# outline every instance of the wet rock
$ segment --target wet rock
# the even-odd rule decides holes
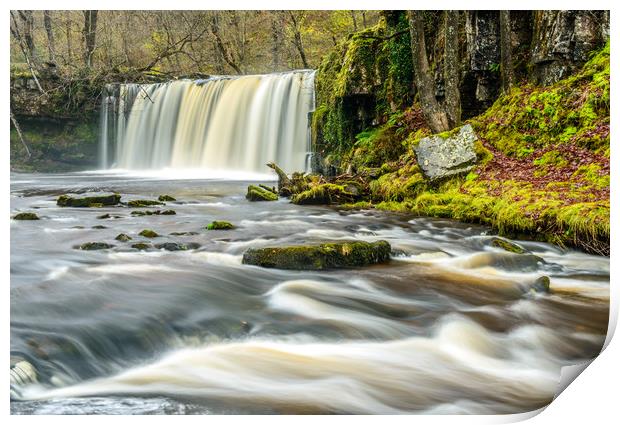
[[[425,176],[432,180],[443,178],[468,172],[473,168],[476,160],[476,154],[474,144],[477,138],[471,125],[467,124],[459,129],[444,133],[423,138],[414,149],[417,159],[417,161]]]
[[[550,289],[550,278],[547,276],[541,276],[535,280],[531,287],[534,291],[539,292],[548,293]]]
[[[379,241],[371,243],[360,241],[347,241],[349,242],[329,243],[318,245],[259,248],[250,248],[243,255],[242,263],[269,268],[274,268],[300,270],[321,270],[335,268],[345,268],[365,266],[372,264],[385,262],[389,260],[391,248],[387,241]]]
[[[133,216],[140,216],[161,215],[176,215],[176,212],[173,210],[166,210],[162,211],[160,210],[150,211],[146,210],[144,211],[132,211],[131,214]]]
[[[527,251],[525,249],[517,244],[504,239],[496,238],[491,241],[491,246],[499,248],[504,250],[510,252],[518,254],[523,254]]]
[[[140,242],[141,243],[136,243],[131,245],[132,248],[140,250],[145,250],[153,248],[152,244],[148,243]]]
[[[114,245],[102,242],[86,242],[88,243],[81,244],[78,249],[85,250],[97,250],[108,249],[114,247]]]
[[[61,195],[57,200],[57,205],[63,207],[93,207],[110,206],[119,204],[121,198],[120,194],[114,193],[116,194],[97,196],[82,197],[80,198],[72,197],[68,195]]]
[[[183,251],[192,249],[196,249],[200,247],[200,245],[196,243],[188,243],[188,244],[169,242],[165,242],[167,243],[157,244],[156,243],[155,248],[159,249],[163,249],[169,251]]]
[[[176,211],[172,210],[165,210],[160,212],[161,215],[176,215]]]
[[[249,185],[247,190],[246,199],[250,201],[275,201],[278,199],[278,195],[269,190],[267,190],[259,186]]]
[[[99,216],[97,216],[97,219],[109,219],[113,217],[108,213],[105,214]]]
[[[132,200],[127,203],[127,206],[131,208],[140,208],[154,206],[165,205],[163,202],[151,200],[146,200],[140,199],[142,200]]]
[[[15,220],[38,220],[40,219],[37,214],[29,212],[22,212],[24,213],[19,213],[12,217]]]
[[[126,234],[122,233],[115,237],[115,241],[116,240],[123,242],[128,242],[126,241],[132,240],[132,238]]]
[[[193,235],[197,235],[200,233],[196,232],[192,232],[190,231],[188,232],[174,232],[170,233],[170,235],[175,236],[184,236]]]
[[[357,188],[351,189],[341,185],[329,183],[325,183],[316,186],[309,189],[293,195],[290,202],[301,205],[308,205],[312,204],[317,205],[326,205],[334,203],[347,203],[354,202],[359,192]]]
[[[234,225],[231,223],[227,221],[214,221],[205,227],[208,230],[227,230],[234,229]]]
[[[101,225],[96,225],[91,227],[93,228],[91,229],[105,229],[108,227]]]
[[[150,229],[144,229],[138,234],[141,236],[152,238],[158,237],[161,236],[154,231]]]
[[[175,198],[171,196],[166,194],[167,195],[161,195],[158,197],[158,201],[163,202],[173,202],[177,200]]]

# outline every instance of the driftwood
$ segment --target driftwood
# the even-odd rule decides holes
[[[12,111],[10,111],[10,118],[12,123],[16,130],[21,142],[25,149],[28,157],[29,158],[31,157],[31,153],[24,139],[19,125]]]
[[[278,191],[280,191],[285,187],[287,187],[291,185],[291,181],[287,175],[278,165],[273,162],[270,162],[266,164],[266,165],[277,173],[279,179],[278,184]]]

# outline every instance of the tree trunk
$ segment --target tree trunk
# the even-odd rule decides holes
[[[445,95],[445,106],[450,128],[454,128],[460,124],[461,116],[460,87],[460,69],[458,44],[459,12],[452,10],[446,10],[444,13],[445,22],[444,65]]]
[[[22,144],[25,150],[28,157],[29,158],[31,157],[31,153],[29,148],[24,139],[22,134],[21,129],[12,111],[10,111],[10,119],[13,125],[16,130]]]
[[[280,11],[271,11],[271,23],[272,47],[271,51],[272,55],[272,62],[271,67],[272,71],[279,71],[281,67],[281,57],[282,33],[282,21],[280,18]]]
[[[410,26],[411,42],[415,83],[418,91],[421,107],[427,123],[433,132],[438,133],[449,130],[449,123],[447,115],[435,97],[435,85],[428,61],[426,50],[422,11],[408,11],[408,17]]]
[[[353,24],[353,28],[356,33],[358,31],[358,27],[356,15],[356,11],[355,10],[351,10],[350,12]]]
[[[506,10],[500,10],[500,35],[501,63],[500,65],[502,90],[505,93],[509,92],[514,83],[514,70],[512,58],[511,26],[510,21],[510,11]]]
[[[84,62],[89,69],[92,65],[92,57],[95,49],[96,43],[96,38],[97,18],[98,10],[87,10],[83,11],[85,20],[84,21],[83,35],[84,43]]]
[[[214,14],[211,20],[211,31],[215,39],[218,50],[220,53],[223,60],[238,74],[243,74],[239,66],[235,61],[230,52],[225,45],[221,37],[220,33],[219,20],[217,14]]]
[[[23,28],[23,40],[29,55],[32,65],[36,68],[39,64],[38,58],[36,54],[33,36],[33,32],[34,20],[32,11],[19,11],[18,13],[22,22]]]
[[[47,34],[48,46],[49,61],[56,64],[55,51],[55,45],[53,32],[52,27],[52,23],[50,13],[47,9],[44,12],[44,26]]]
[[[32,76],[40,93],[45,95],[45,92],[42,88],[37,77],[35,68],[31,60],[28,50],[27,46],[19,30],[19,27],[13,11],[10,11],[11,21],[12,19],[13,26],[10,27],[10,31],[13,36],[18,43],[23,54]]]
[[[301,59],[304,68],[308,69],[310,67],[308,63],[303,45],[300,29],[301,23],[301,19],[297,19],[293,11],[289,11],[289,15],[291,19],[293,26],[293,32],[294,38],[293,43],[297,49]]]

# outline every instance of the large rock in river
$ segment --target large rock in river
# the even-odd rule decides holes
[[[95,207],[115,205],[119,204],[121,198],[121,194],[113,193],[115,194],[96,196],[91,196],[78,198],[67,195],[61,195],[57,200],[57,205],[63,207]]]
[[[470,171],[473,167],[477,158],[474,143],[477,138],[471,125],[467,124],[458,130],[431,136],[422,139],[414,149],[418,163],[425,176],[432,180],[452,176]]]
[[[391,248],[388,242],[382,240],[376,242],[350,241],[335,243],[327,243],[319,245],[257,248],[250,248],[243,255],[242,263],[270,268],[301,270],[321,270],[335,268],[345,268],[365,266],[388,261],[390,256]]]

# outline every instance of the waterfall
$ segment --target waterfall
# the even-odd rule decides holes
[[[274,161],[288,172],[306,170],[306,156],[310,150],[309,118],[314,108],[314,71],[295,71],[286,73],[232,77],[213,77],[206,80],[182,80],[153,84],[123,84],[118,87],[114,108],[110,107],[110,100],[104,96],[102,108],[101,161],[104,166],[114,161],[116,168],[136,170],[168,168],[265,172],[267,162]],[[114,131],[110,131],[107,115],[114,115]],[[108,96],[112,90],[106,89]]]

